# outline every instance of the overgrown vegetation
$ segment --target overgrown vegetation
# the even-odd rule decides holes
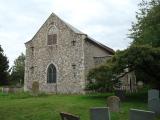
[[[9,62],[7,58],[4,54],[4,52],[0,44],[0,85],[7,85],[9,82],[8,76],[9,76],[8,72],[9,66]]]
[[[14,65],[9,69],[9,62],[7,58],[4,53],[3,49],[1,48],[1,44],[0,46],[0,85],[17,85],[15,84],[23,85],[24,81],[24,76],[25,60],[25,56],[22,52],[21,55],[14,61]]]
[[[15,59],[14,64],[11,68],[10,71],[11,69],[10,78],[10,83],[13,85],[20,84],[18,85],[23,85],[24,83],[24,78],[25,64],[25,56],[22,52],[20,56],[19,55],[17,59]]]
[[[132,26],[129,36],[133,41],[131,45],[127,48],[127,49],[119,51],[121,50],[116,51],[115,55],[108,61],[105,64],[94,69],[89,72],[88,77],[89,82],[88,83],[87,88],[94,90],[101,89],[109,89],[109,86],[112,85],[112,87],[118,83],[119,79],[125,75],[130,72],[135,71],[137,79],[138,80],[144,81],[146,83],[151,83],[150,85],[154,88],[160,89],[160,79],[159,81],[160,75],[159,73],[160,69],[160,17],[160,1],[158,0],[151,0],[150,2],[146,1],[142,1],[139,5],[140,8],[136,16],[137,20]]]

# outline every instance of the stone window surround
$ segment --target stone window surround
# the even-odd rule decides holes
[[[76,76],[76,70],[75,72],[76,68],[76,64],[72,64],[73,73],[74,79]]]
[[[58,83],[59,79],[59,71],[57,66],[53,61],[49,63],[46,68],[45,75],[45,82],[46,84],[55,85]],[[56,70],[56,82],[54,83],[48,83],[47,81],[47,77],[48,67],[52,64],[55,66]]]
[[[55,66],[52,64],[50,64],[47,71],[47,83],[56,83],[56,76],[57,72]]]
[[[46,45],[49,46],[57,46],[58,44],[59,35],[58,32],[59,31],[57,27],[55,26],[57,25],[52,24],[47,28],[46,41]],[[48,36],[49,30],[53,27],[57,30],[52,34],[57,34],[57,39],[56,44],[48,45]]]

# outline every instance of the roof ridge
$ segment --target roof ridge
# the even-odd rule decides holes
[[[66,22],[59,17],[58,18],[58,14],[57,16],[56,14],[52,12],[45,22],[43,23],[36,33],[32,38],[31,40],[26,42],[25,44],[28,43],[33,40],[33,39],[40,30],[42,27],[47,21],[51,16],[55,16],[56,17],[60,20],[69,28],[74,32],[78,34],[82,34],[87,36],[85,37],[88,38],[88,39],[96,44],[104,49],[105,49],[111,53],[113,54],[114,52],[114,50],[110,48],[102,43],[101,43],[90,37],[86,34],[82,32],[81,31],[70,24]]]

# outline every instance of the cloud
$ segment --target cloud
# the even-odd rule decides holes
[[[95,0],[28,0],[24,1],[20,0],[7,0],[3,1],[0,1],[0,43],[4,50],[10,61],[10,65],[12,65],[14,60],[21,52],[25,52],[25,48],[24,43],[32,38],[37,31],[44,22],[52,12],[56,13],[60,18],[74,26],[95,39],[103,43],[116,50],[119,49],[123,49],[127,47],[131,41],[127,37],[128,30],[131,26],[131,22],[135,20],[135,12],[137,9],[137,5],[140,0],[120,0],[122,1],[114,0],[99,0],[101,1]]]

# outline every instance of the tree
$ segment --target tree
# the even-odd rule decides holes
[[[24,83],[24,78],[25,64],[25,56],[22,52],[20,56],[18,56],[18,57],[14,62],[14,64],[11,69],[11,71],[10,78],[12,83],[15,84],[19,83],[22,84]]]
[[[130,32],[129,37],[133,39],[133,44],[140,45],[148,44],[154,47],[160,47],[160,0],[152,0],[149,2],[145,1],[141,1],[143,2],[139,4],[140,10],[139,8],[139,12],[137,12],[136,17],[137,21],[136,22],[132,24],[131,33]]]
[[[94,84],[98,83],[103,80],[105,84],[109,84],[106,82],[111,81],[117,81],[122,77],[128,73],[134,71],[136,72],[136,77],[139,79],[143,80],[147,83],[151,83],[150,84],[153,88],[157,88],[160,89],[160,79],[159,81],[160,75],[159,73],[160,69],[160,1],[158,0],[152,0],[149,2],[143,1],[139,4],[140,8],[139,11],[136,16],[137,20],[136,22],[132,24],[132,28],[130,31],[129,37],[133,39],[133,41],[131,45],[126,49],[121,51],[117,51],[113,57],[102,66],[101,66],[90,71],[88,79],[89,79],[89,84],[93,83],[91,79],[96,78],[96,82],[94,82]],[[101,75],[101,78],[96,76],[98,76]],[[125,69],[129,69],[126,72]],[[106,69],[101,69],[104,67]],[[103,87],[104,84],[100,86]]]
[[[118,81],[116,81],[112,79],[113,75],[112,70],[110,69],[113,67],[109,64],[106,64],[102,65],[91,70],[88,75],[88,80],[87,89],[93,90],[101,92],[112,91],[113,89],[114,84],[117,82]]]
[[[0,47],[0,85],[7,85],[8,83],[8,74],[9,64],[8,66],[9,62],[10,61],[8,61],[6,56],[4,55],[3,50],[1,47],[1,44]]]
[[[133,71],[136,71],[143,75],[144,76],[141,76],[146,83],[150,83],[150,85],[154,88],[160,89],[160,79],[159,81],[160,75],[159,73],[160,69],[160,47],[158,47],[154,48],[148,45],[132,45],[132,46],[125,50],[121,51],[117,51],[113,57],[103,65],[93,69],[89,72],[88,77],[89,83],[87,87],[91,89],[96,90],[100,88],[102,89],[110,88],[108,87],[112,88],[116,85],[120,85],[119,82],[120,78]],[[125,70],[128,69],[127,71]]]
[[[141,78],[152,85],[152,87],[160,89],[160,79],[159,81],[160,75],[159,73],[160,69],[160,47],[153,48],[152,46],[148,45],[134,45],[123,51],[118,52],[117,55],[112,58],[112,62],[114,63],[112,70],[113,68],[114,73],[119,74],[121,74],[122,75],[117,77],[121,77],[123,76],[129,72],[136,71],[140,73],[138,74],[142,74]],[[127,72],[124,71],[127,67],[129,71]]]

